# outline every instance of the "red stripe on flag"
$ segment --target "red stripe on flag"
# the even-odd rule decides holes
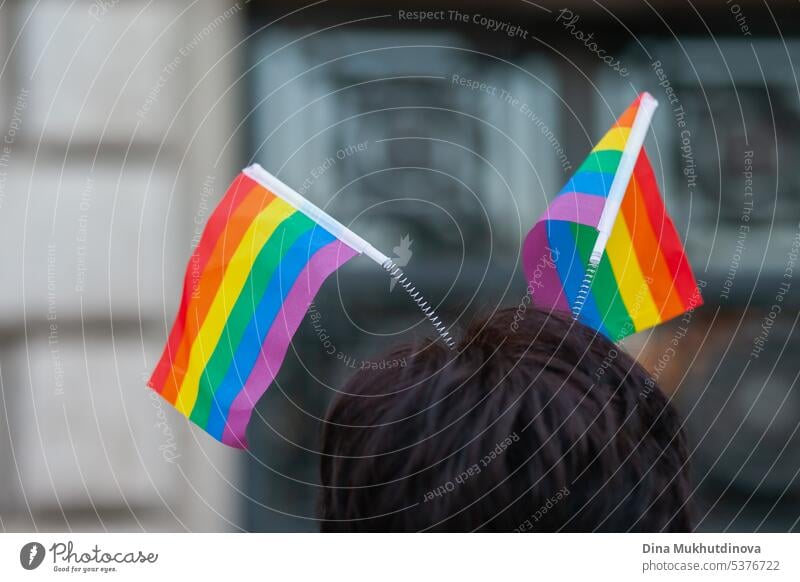
[[[173,364],[173,360],[182,341],[185,329],[187,309],[192,297],[193,289],[193,279],[192,262],[197,261],[197,271],[203,273],[216,245],[224,230],[229,218],[247,197],[249,193],[258,187],[257,183],[242,173],[238,175],[228,189],[223,199],[212,214],[186,269],[183,291],[179,308],[163,353],[148,383],[151,388],[161,392]]]
[[[697,284],[684,249],[677,231],[665,208],[648,156],[643,147],[634,169],[634,177],[637,182],[654,231],[658,240],[661,251],[672,275],[674,285],[685,308],[688,309],[690,300],[697,292]],[[695,307],[702,305],[702,299],[697,295]]]
[[[633,125],[640,106],[642,96],[640,95],[619,118],[615,124],[615,127],[627,128],[631,128]]]
[[[662,252],[658,235],[651,221],[642,193],[641,187],[634,176],[630,181],[623,201],[621,211],[629,231],[637,261],[643,276],[651,278],[648,287],[662,321],[670,319],[685,311],[684,305],[673,283],[673,276]]]
[[[276,197],[259,185],[250,191],[226,222],[224,230],[213,251],[204,270],[198,274],[195,270],[197,281],[188,306],[183,337],[177,351],[173,356],[172,373],[168,375],[161,393],[164,398],[171,402],[175,402],[189,364],[193,344],[217,295],[231,261],[247,231],[255,219]]]

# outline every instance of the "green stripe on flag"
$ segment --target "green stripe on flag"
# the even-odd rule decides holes
[[[604,253],[591,288],[591,294],[603,319],[603,326],[612,339],[616,341],[633,333],[635,329],[633,322],[622,299],[619,288],[607,255]],[[579,255],[584,264],[588,264],[597,236],[597,230],[589,226],[575,223],[570,223],[576,246]]]
[[[219,341],[200,378],[198,396],[190,417],[192,421],[202,427],[206,427],[215,390],[225,377],[247,326],[253,317],[254,313],[268,285],[284,256],[300,236],[314,227],[315,223],[298,210],[280,223],[258,254],[251,271],[224,327]]]
[[[603,150],[596,152],[592,152],[583,163],[576,173],[585,172],[596,172],[615,175],[621,159],[622,152],[617,150]]]

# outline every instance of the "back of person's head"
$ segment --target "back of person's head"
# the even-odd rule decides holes
[[[522,315],[507,309],[472,325],[453,351],[435,341],[398,348],[356,373],[330,406],[323,437],[320,510],[323,531],[689,531],[692,527],[686,445],[676,411],[642,368],[620,348],[601,335],[567,317],[529,309]]]

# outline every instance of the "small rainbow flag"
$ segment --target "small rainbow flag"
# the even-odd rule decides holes
[[[178,410],[217,439],[232,447],[247,448],[245,434],[254,406],[275,378],[285,357],[291,340],[323,282],[341,266],[362,252],[382,264],[389,259],[259,166],[255,165],[244,170],[234,181],[210,218],[187,268],[181,304],[165,348],[148,384]]]
[[[534,304],[543,308],[572,312],[584,323],[616,340],[666,321],[702,304],[702,298],[680,239],[663,203],[654,174],[643,145],[657,102],[646,92],[639,96],[595,147],[585,161],[557,196],[526,238],[523,250],[523,265]]]

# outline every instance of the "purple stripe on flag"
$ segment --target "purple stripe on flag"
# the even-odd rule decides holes
[[[560,220],[568,222],[573,222],[589,226],[596,227],[599,223],[606,200],[604,197],[574,192],[570,192],[557,196],[540,220]]]
[[[565,251],[557,249],[550,249],[547,221],[543,221],[536,224],[526,238],[523,247],[523,267],[528,283],[528,290],[532,295],[532,303],[542,309],[570,312],[570,309],[556,265],[553,259],[558,257],[557,253]]]
[[[358,253],[340,241],[335,241],[316,252],[301,273],[289,293],[264,340],[259,357],[243,388],[232,403],[223,435],[222,442],[233,447],[247,448],[245,433],[255,405],[270,385],[280,369],[292,339],[320,287],[329,276]]]

